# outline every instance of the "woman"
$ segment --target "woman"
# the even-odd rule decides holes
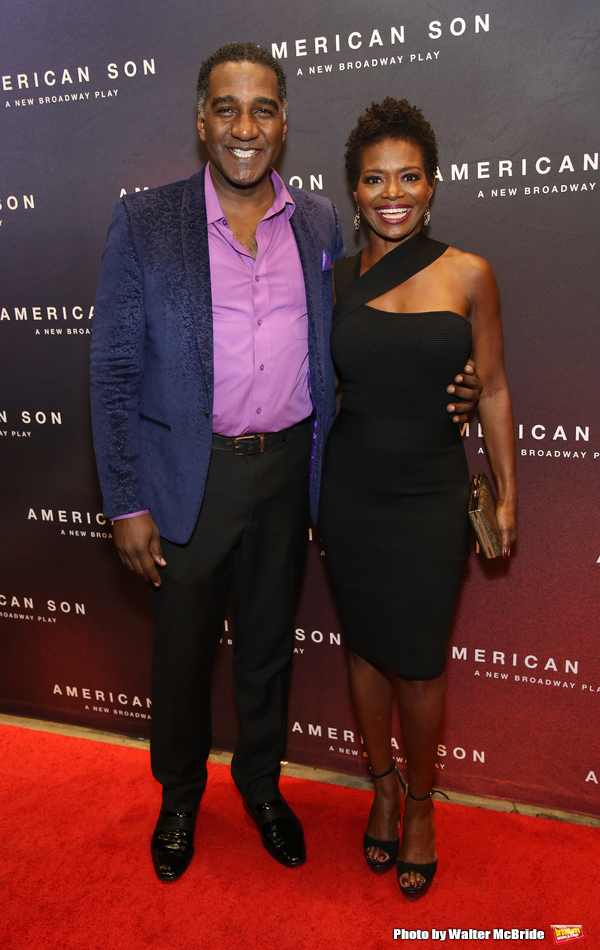
[[[445,692],[444,668],[449,627],[469,546],[467,508],[469,477],[460,432],[447,413],[445,381],[459,371],[471,354],[483,385],[478,409],[498,493],[497,515],[503,538],[503,556],[508,557],[516,535],[516,494],[512,408],[505,374],[498,289],[490,265],[480,258],[425,238],[437,166],[437,148],[433,131],[420,112],[406,101],[388,98],[366,110],[347,141],[346,169],[358,208],[355,222],[368,228],[368,244],[356,257],[336,264],[332,352],[343,387],[341,409],[328,443],[319,520],[327,559],[337,595],[348,650],[351,689],[374,780],[375,795],[364,839],[364,853],[371,871],[385,872],[396,864],[402,895],[413,900],[424,895],[437,868],[431,788],[443,719]],[[402,736],[407,758],[408,789],[391,759],[391,702],[396,690]],[[398,840],[398,813],[404,798],[401,847]]]

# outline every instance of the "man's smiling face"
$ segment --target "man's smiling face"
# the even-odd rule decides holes
[[[211,165],[211,172],[215,186],[225,191],[260,190],[268,180],[269,173],[281,150],[287,128],[280,99],[276,74],[269,67],[248,62],[227,62],[216,65],[210,74],[209,89],[203,116],[198,116],[198,128],[201,140],[205,143]]]

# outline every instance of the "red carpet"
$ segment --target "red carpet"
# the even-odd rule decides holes
[[[209,782],[197,824],[195,858],[180,881],[164,885],[155,878],[149,855],[149,840],[159,806],[158,788],[150,777],[148,756],[145,751],[0,725],[3,770],[0,782],[0,823],[2,900],[0,950],[198,950],[211,947],[227,950],[364,950],[409,946],[555,946],[550,924],[582,924],[585,935],[582,950],[600,947],[598,830],[587,827],[436,802],[440,869],[429,893],[414,905],[401,898],[394,872],[379,878],[368,871],[361,854],[361,842],[370,800],[369,793],[295,779],[282,779],[284,793],[304,823],[308,852],[307,865],[291,870],[278,866],[265,852],[224,766],[209,766]],[[543,929],[544,940],[516,939],[431,939],[432,930]],[[394,939],[394,928],[429,931],[430,939]]]

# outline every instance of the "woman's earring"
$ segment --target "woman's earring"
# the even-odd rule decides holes
[[[423,222],[423,227],[427,227],[429,225],[431,218],[431,214],[429,208],[429,206],[427,206],[422,220]]]
[[[356,231],[360,230],[361,223],[360,212],[360,208],[357,208],[357,211],[354,217],[354,227]]]

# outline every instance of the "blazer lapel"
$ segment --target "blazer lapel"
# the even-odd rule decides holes
[[[324,361],[323,344],[324,344],[321,279],[322,249],[315,241],[309,218],[304,209],[301,196],[294,193],[295,210],[290,220],[297,244],[304,278],[307,304],[310,377],[312,398],[319,401],[321,409],[324,405]]]
[[[209,252],[204,190],[204,179],[205,169],[203,168],[188,180],[183,194],[181,214],[181,229],[184,265],[202,369],[210,406],[212,407],[214,380],[212,306]]]

